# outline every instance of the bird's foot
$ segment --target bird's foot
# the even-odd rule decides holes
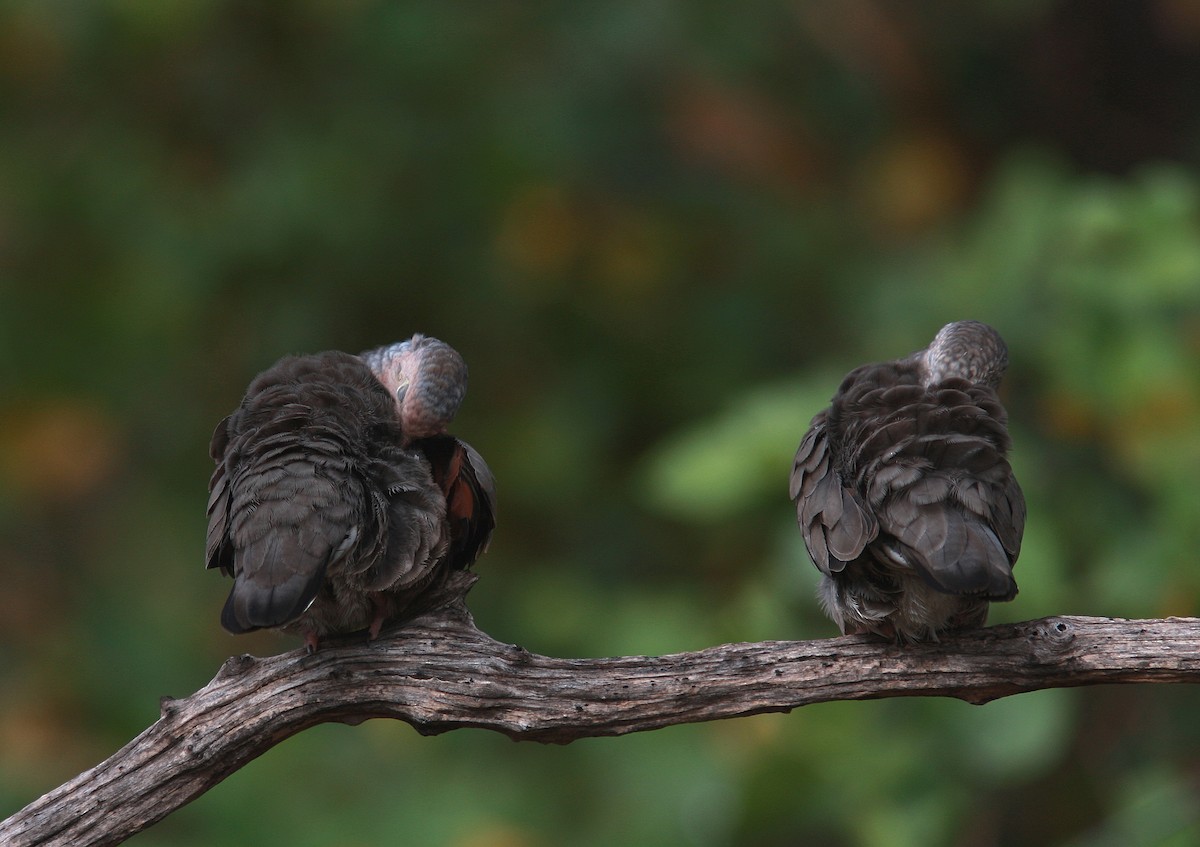
[[[379,596],[372,597],[375,608],[374,615],[368,629],[369,640],[373,641],[378,638],[386,616],[386,608],[385,604]]]

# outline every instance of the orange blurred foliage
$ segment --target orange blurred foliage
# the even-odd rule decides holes
[[[31,498],[39,502],[59,502],[75,500],[91,494],[111,478],[123,455],[120,433],[112,418],[93,402],[69,397],[58,397],[44,400],[25,408],[9,411],[0,422],[0,477],[23,498]]]
[[[760,90],[737,87],[693,75],[677,86],[669,103],[666,133],[684,158],[699,166],[714,168],[732,180],[757,184],[785,193],[804,195],[813,189],[823,168],[815,145],[794,112],[772,103]]]
[[[857,194],[859,202],[868,218],[883,235],[894,237],[918,233],[949,218],[961,210],[971,190],[973,169],[963,148],[947,134],[931,129],[891,136],[873,150],[861,167]]]

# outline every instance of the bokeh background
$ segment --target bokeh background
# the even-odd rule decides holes
[[[834,634],[811,598],[815,582],[785,492],[791,456],[808,422],[850,367],[919,349],[944,322],[970,316],[998,326],[1013,352],[1005,393],[1030,514],[1016,601],[993,611],[996,622],[1067,612],[1131,617],[1200,614],[1200,6],[1189,0],[990,0],[967,4],[826,0],[740,4],[646,0],[594,3],[25,1],[0,6],[0,818],[104,758],[157,718],[159,695],[184,696],[205,684],[230,653],[293,650],[285,636],[229,637],[216,624],[228,584],[202,567],[209,435],[255,374],[286,352],[361,350],[423,330],[453,343],[471,363],[473,385],[455,428],[487,457],[500,483],[500,525],[469,606],[491,635],[554,656],[660,654],[743,640],[820,638]],[[472,730],[424,739],[400,722],[318,727],[282,744],[130,843],[138,846],[443,844],[452,847],[580,845],[844,845],[848,847],[1200,845],[1200,692],[1188,687],[1144,686],[1039,692],[979,707],[935,699],[823,704],[795,712],[549,748]]]

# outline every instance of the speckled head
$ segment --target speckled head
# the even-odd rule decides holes
[[[997,331],[988,325],[977,321],[958,321],[944,326],[921,356],[925,373],[924,381],[927,386],[955,377],[993,388],[997,388],[1008,366],[1007,346]]]
[[[394,397],[405,438],[411,440],[443,433],[454,417],[465,395],[467,384],[467,367],[461,356],[449,345],[432,337],[416,334],[409,339],[363,353],[362,357],[378,379]]]

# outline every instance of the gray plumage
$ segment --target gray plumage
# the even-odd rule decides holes
[[[323,635],[367,629],[374,638],[383,622],[400,616],[452,570],[468,567],[486,547],[494,525],[494,481],[480,454],[444,431],[465,392],[466,367],[449,345],[417,335],[409,341],[360,356],[337,352],[284,358],[254,379],[239,407],[216,427],[210,451],[217,466],[210,482],[207,564],[233,577],[234,583],[221,615],[221,625],[234,634],[267,627],[302,633],[311,651]],[[419,390],[431,373],[448,375],[435,393]]]
[[[847,375],[827,408],[815,416],[797,451],[791,475],[790,496],[796,501],[798,522],[812,560],[822,573],[819,596],[823,609],[844,633],[871,632],[898,640],[935,639],[940,631],[984,624],[990,601],[1012,600],[1018,590],[1011,571],[1019,553],[1025,520],[1024,498],[1006,457],[1010,447],[1006,413],[995,392],[1007,366],[1007,348],[995,329],[973,320],[944,326],[928,348],[901,360],[862,366]]]

